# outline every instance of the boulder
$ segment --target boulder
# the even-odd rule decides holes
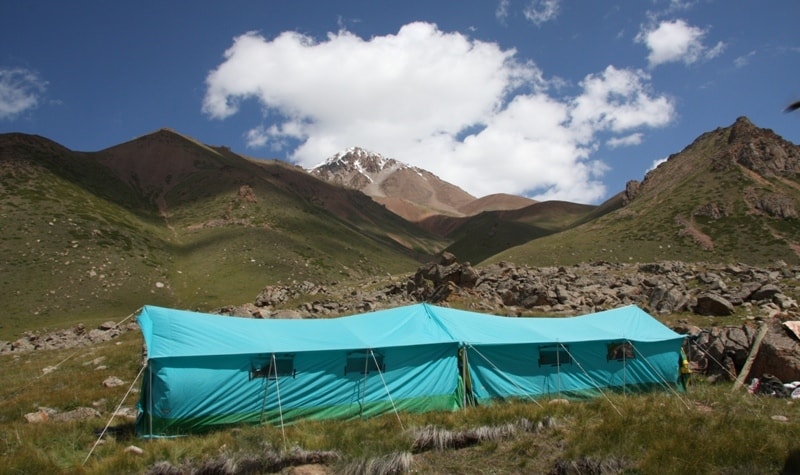
[[[767,373],[771,374],[784,382],[800,381],[800,342],[794,334],[783,326],[779,319],[774,319],[768,323],[768,330],[762,342],[757,356],[752,365],[748,379]]]
[[[695,313],[702,315],[713,316],[724,316],[731,315],[735,312],[735,308],[728,300],[717,294],[705,293],[697,296],[697,301],[693,309]]]
[[[772,301],[776,295],[781,293],[780,288],[774,284],[770,283],[761,286],[756,290],[749,296],[749,300],[758,301]]]

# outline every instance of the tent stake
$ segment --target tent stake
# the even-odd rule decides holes
[[[120,402],[114,411],[92,447],[84,460],[82,464],[84,466],[90,457],[102,438],[105,434],[111,423],[124,402],[139,379],[145,369],[145,366],[143,366],[130,386]]]

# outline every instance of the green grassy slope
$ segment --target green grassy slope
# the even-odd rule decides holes
[[[81,315],[98,320],[126,308],[135,310],[137,303],[149,297],[153,283],[159,276],[159,267],[165,258],[163,229],[147,217],[143,208],[126,207],[98,196],[121,184],[111,175],[85,161],[82,155],[71,155],[64,149],[54,148],[47,142],[39,149],[39,142],[23,143],[23,154],[19,149],[20,143],[16,139],[0,142],[0,216],[3,222],[0,244],[0,294],[7,296],[2,314],[0,335],[10,335],[20,330],[63,325],[64,315]],[[113,194],[118,201],[139,203],[135,197],[124,192]],[[92,181],[98,185],[93,188],[82,186],[81,181]],[[153,301],[164,303],[154,295]]]
[[[10,339],[25,330],[68,326],[78,322],[90,323],[125,316],[146,303],[209,310],[219,306],[252,302],[264,285],[301,280],[329,282],[411,271],[443,244],[439,240],[393,214],[361,194],[330,186],[291,166],[274,162],[255,162],[223,150],[213,150],[178,135],[162,132],[94,154],[73,152],[39,137],[16,134],[0,135],[0,216],[3,222],[0,238],[0,294],[12,296],[0,317],[0,339]]]
[[[518,210],[485,212],[475,216],[461,220],[447,236],[454,242],[445,249],[463,261],[480,262],[502,251],[543,237],[568,228],[594,210],[594,206],[555,201],[537,203]]]
[[[758,265],[772,264],[779,258],[792,265],[800,262],[797,251],[800,232],[800,219],[791,213],[800,203],[800,181],[793,171],[766,176],[737,162],[742,150],[768,150],[763,156],[766,160],[783,156],[784,152],[769,152],[772,141],[763,129],[747,130],[732,138],[733,126],[704,134],[693,143],[648,174],[635,198],[623,207],[571,229],[523,244],[499,253],[486,261],[510,260],[519,264],[542,265],[570,264],[598,260],[633,262],[668,260],[721,262],[742,262]],[[769,211],[763,203],[771,201],[782,203],[788,216],[781,216]],[[782,143],[789,154],[797,153],[794,144]]]

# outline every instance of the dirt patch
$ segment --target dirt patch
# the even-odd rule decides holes
[[[683,237],[687,236],[692,238],[694,242],[700,245],[703,250],[714,250],[714,244],[712,238],[695,227],[691,221],[681,216],[676,216],[675,221],[683,227],[678,233],[679,236]]]

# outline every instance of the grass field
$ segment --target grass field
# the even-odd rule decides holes
[[[84,348],[1,356],[3,386],[0,390],[0,473],[60,473],[77,474],[144,473],[156,466],[163,473],[270,473],[304,461],[323,461],[329,473],[385,473],[389,466],[416,473],[580,473],[566,471],[571,467],[589,473],[592,467],[636,473],[695,473],[730,474],[779,473],[800,454],[800,406],[791,400],[752,396],[744,390],[731,391],[731,384],[710,385],[697,378],[685,394],[662,392],[633,396],[614,394],[589,401],[564,403],[547,400],[503,403],[455,412],[388,415],[366,420],[301,422],[287,427],[261,426],[236,427],[201,435],[171,439],[147,440],[135,438],[130,421],[109,417],[118,406],[134,407],[138,397],[136,380],[141,361],[141,336],[131,331],[118,340]],[[95,407],[102,416],[78,421],[26,422],[25,414],[38,411],[43,406],[63,412],[82,407]],[[101,383],[110,376],[121,378],[126,384],[108,389]],[[96,447],[97,433],[109,422],[112,429]],[[131,445],[142,449],[141,455],[125,450]]]

